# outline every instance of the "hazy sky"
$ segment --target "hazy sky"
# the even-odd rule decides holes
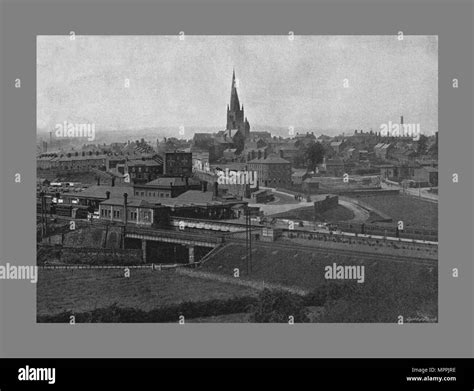
[[[406,123],[420,123],[422,134],[438,130],[438,41],[436,36],[405,36],[401,42],[394,36],[296,36],[292,42],[285,36],[188,36],[182,41],[176,36],[79,36],[73,41],[67,36],[41,36],[37,38],[37,125],[39,129],[49,129],[64,121],[96,124],[96,129],[136,129],[148,127],[210,126],[226,128],[226,107],[229,102],[233,67],[239,82],[238,92],[250,124],[315,129],[378,129],[383,122],[398,121],[403,114]],[[130,88],[124,88],[127,77],[130,81]],[[344,79],[348,79],[349,87],[344,89]]]

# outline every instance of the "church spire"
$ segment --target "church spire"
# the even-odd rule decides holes
[[[237,91],[235,79],[235,69],[233,69],[232,82],[231,94],[230,105],[230,110],[235,112],[240,110],[240,104]]]

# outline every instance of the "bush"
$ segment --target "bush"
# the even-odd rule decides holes
[[[349,297],[355,292],[357,288],[352,281],[350,282],[326,282],[322,285],[316,289],[310,292],[304,299],[304,304],[307,306],[324,306],[328,301],[341,299],[342,298]]]
[[[72,311],[67,311],[54,315],[42,315],[37,317],[37,323],[70,323],[70,315],[75,315],[75,323],[150,323],[177,322],[180,315],[184,315],[186,319],[223,315],[248,311],[251,305],[255,303],[256,298],[249,296],[242,296],[224,300],[212,300],[201,302],[185,302],[175,305],[158,308],[148,311],[144,311],[139,309],[119,307],[116,303],[107,307],[79,313],[75,313]]]
[[[371,322],[382,323],[396,323],[399,316],[406,318],[420,318],[420,312],[432,319],[437,319],[438,292],[437,287],[437,268],[433,267],[431,271],[424,268],[418,270],[414,267],[405,266],[406,271],[395,268],[375,279],[369,279],[363,284],[346,293],[342,292],[341,296],[335,295],[328,297],[324,305],[324,315],[321,321],[331,323],[367,323]],[[391,268],[388,264],[379,265],[377,267]]]
[[[288,323],[290,316],[293,316],[295,323],[309,322],[306,310],[304,306],[303,298],[285,291],[273,291],[265,288],[259,295],[256,303],[251,308],[251,321],[259,323]]]

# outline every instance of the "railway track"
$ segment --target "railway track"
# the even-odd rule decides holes
[[[406,256],[402,256],[380,253],[361,251],[352,249],[348,250],[306,245],[301,244],[290,246],[281,243],[273,242],[269,243],[259,241],[257,245],[273,249],[278,249],[287,250],[292,247],[296,252],[299,249],[315,252],[316,251],[324,252],[335,255],[353,257],[361,258],[366,260],[385,261],[401,263],[405,263],[409,262],[429,266],[436,266],[438,261],[437,259],[422,257]],[[240,239],[234,238],[228,243],[237,242],[244,244],[245,246],[245,239]]]

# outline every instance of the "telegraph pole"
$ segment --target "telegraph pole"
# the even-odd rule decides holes
[[[127,222],[127,202],[128,194],[126,193],[123,194],[124,200],[124,225],[123,232],[122,245],[122,249],[125,249],[126,230]]]
[[[245,209],[246,223],[246,245],[247,257],[246,255],[247,261],[247,275],[250,275],[252,266],[251,267],[252,260],[251,241],[252,243],[251,232],[251,222],[250,209],[248,205],[247,205]]]
[[[45,232],[44,214],[44,193],[42,190],[39,195],[40,196],[41,214],[40,212],[41,220],[41,241],[42,241],[45,235],[44,230]]]
[[[252,271],[252,227],[251,220],[250,207],[249,210],[249,214],[248,212],[249,218],[249,266],[250,274]]]

